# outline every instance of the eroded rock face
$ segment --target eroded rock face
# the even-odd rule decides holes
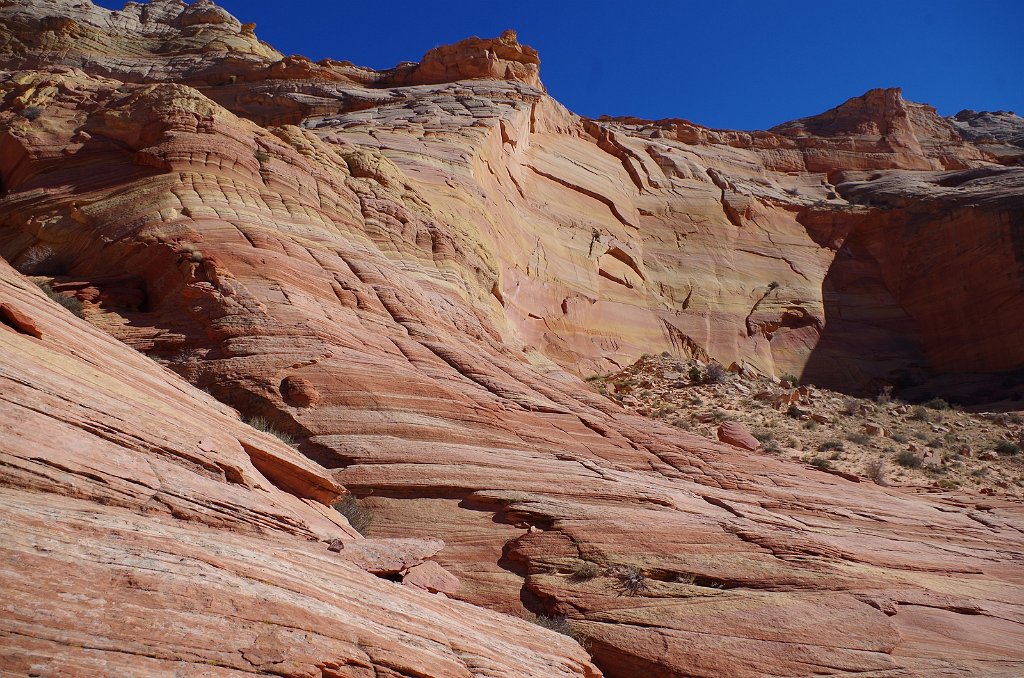
[[[300,440],[300,449],[374,509],[371,536],[444,540],[436,561],[457,576],[460,599],[503,611],[563,615],[584,635],[605,675],[798,675],[812,673],[1021,673],[1021,509],[995,500],[984,512],[962,498],[917,496],[849,481],[716,443],[625,413],[570,372],[605,371],[653,350],[748,365],[766,372],[807,372],[859,386],[927,355],[923,370],[949,368],[944,332],[956,326],[964,342],[987,332],[956,369],[1002,369],[1020,363],[1020,259],[1013,248],[1021,169],[1004,167],[928,110],[888,91],[854,105],[840,128],[806,120],[788,130],[752,133],[709,130],[684,121],[582,120],[548,97],[531,76],[532,54],[509,37],[439,50],[417,86],[389,79],[410,69],[377,73],[342,63],[283,59],[234,22],[221,21],[193,34],[185,11],[222,19],[212,8],[163,3],[131,9],[161,40],[122,35],[121,18],[96,8],[21,0],[0,8],[0,21],[15,27],[0,116],[0,253],[21,272],[54,279],[54,289],[82,299],[88,322],[155,358],[248,417],[260,416]],[[437,639],[440,664],[390,669],[432,675],[498,674],[594,674],[575,644],[516,625],[523,644],[495,659],[485,639],[505,641],[488,612],[402,587],[431,609],[396,632],[376,593],[360,598],[359,619],[374,619],[369,639],[331,611],[291,626],[312,637],[237,631],[255,644],[245,671],[296,662],[305,670],[339,648],[388,648],[386,636],[418,652],[447,608],[471,610],[456,634]],[[387,588],[325,547],[270,534],[255,563],[280,574],[282,590],[335,587],[319,563]],[[968,283],[994,298],[954,299],[904,286],[904,280],[930,284],[947,269],[980,270],[997,261],[1008,273],[997,281]],[[333,487],[316,465],[293,460],[276,476],[281,502],[311,507]],[[259,436],[233,453],[269,480],[287,452]],[[969,250],[927,235],[928,214],[956,215],[938,227],[955,235],[966,222],[984,236]],[[69,30],[29,43],[45,16],[64,16],[88,27],[89,41]],[[214,534],[223,559],[249,559],[251,544]],[[22,501],[20,535],[48,503],[31,493]],[[319,654],[320,633],[338,628],[345,644]],[[178,33],[202,48],[175,54]],[[124,40],[141,57],[118,57]],[[359,675],[342,662],[330,671]],[[917,259],[896,256],[912,244]],[[229,635],[223,647],[247,649]],[[26,602],[39,582],[25,581]]]
[[[391,571],[328,504],[341,489],[326,471],[280,441],[243,425],[232,410],[46,299],[34,285],[0,261],[0,308],[17,310],[0,318],[0,374],[3,424],[0,428],[0,527],[4,556],[0,561],[5,613],[0,621],[0,673],[7,675],[235,675],[268,672],[284,676],[472,675],[597,676],[581,647],[531,624],[378,579],[362,570]],[[363,556],[345,561],[326,547],[332,540]],[[433,554],[442,543],[422,541],[421,554]],[[407,541],[396,543],[389,552],[408,550]],[[376,540],[378,550],[388,550],[388,540]]]

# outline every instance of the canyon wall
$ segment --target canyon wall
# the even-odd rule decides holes
[[[92,331],[77,321],[61,345],[108,376],[123,364],[129,386],[144,374],[202,404],[196,423],[131,411],[129,430],[229,436],[231,477],[263,487],[311,528],[261,526],[256,543],[218,523],[195,525],[202,551],[288,570],[267,587],[316,586],[318,618],[271,629],[258,661],[234,662],[230,670],[305,675],[362,675],[344,659],[360,650],[360,669],[378,675],[597,675],[581,649],[566,639],[467,605],[566,617],[587,639],[594,663],[606,675],[986,674],[1016,676],[1024,665],[1021,512],[1017,504],[909,494],[747,453],[626,412],[578,379],[657,352],[743,363],[769,374],[792,372],[855,390],[909,371],[1008,371],[1024,366],[1020,153],[1005,133],[969,141],[954,123],[890,90],[875,90],[816,117],[756,133],[710,130],[682,120],[583,120],[549,97],[540,85],[538,56],[511,33],[434,50],[423,62],[377,73],[345,62],[282,56],[212,3],[161,0],[111,13],[85,2],[16,0],[0,6],[5,70],[0,81],[0,254],[14,266],[3,274],[27,296],[25,276],[46,277],[58,294],[79,298]],[[325,571],[323,539],[358,539],[324,509],[341,483],[374,511],[373,537],[442,538],[438,561],[461,579],[455,602],[419,595],[357,571]],[[464,609],[458,630],[428,643],[449,664],[396,664],[384,639],[308,640],[344,613],[364,619],[382,639],[429,633]],[[24,536],[37,515],[106,503],[93,489],[81,495],[4,478]],[[137,501],[113,517],[153,534],[136,557],[194,528],[188,515],[156,515]],[[296,436],[304,459],[281,447],[256,453],[230,408]],[[103,456],[95,465],[135,480],[158,450],[147,443],[131,461]],[[70,661],[97,631],[85,631],[86,641],[50,637],[37,653]],[[22,601],[54,587],[19,561]],[[212,396],[202,395],[108,338],[100,330],[147,354]],[[67,576],[85,571],[86,554],[61,555]],[[211,625],[207,648],[242,647]],[[14,457],[38,446],[22,433],[10,439]],[[164,579],[125,588],[175,595]],[[114,541],[69,527],[68,541]],[[277,616],[295,603],[282,594],[265,608]],[[590,561],[600,573],[584,581],[573,573]],[[231,582],[202,594],[218,605]],[[490,641],[509,648],[501,664],[488,649]],[[31,342],[12,319],[10,341]],[[631,573],[642,574],[643,587],[623,588]],[[170,616],[177,605],[169,597],[155,607]]]

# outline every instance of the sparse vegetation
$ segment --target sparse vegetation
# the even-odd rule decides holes
[[[845,450],[844,445],[841,441],[832,439],[833,440],[827,440],[821,443],[818,448],[819,452],[834,451],[841,451]]]
[[[831,462],[827,459],[820,457],[811,457],[807,463],[816,468],[826,470],[833,468]]]
[[[729,373],[727,370],[717,363],[711,363],[707,365],[705,372],[705,379],[706,383],[713,384],[721,383],[725,380]]]
[[[614,396],[635,413],[669,422],[696,435],[718,440],[717,428],[726,418],[739,422],[755,435],[763,452],[824,467],[826,462],[835,470],[858,474],[879,483],[930,486],[944,480],[991,494],[1024,497],[1024,475],[1018,466],[1023,456],[1010,445],[1024,446],[1024,416],[1008,413],[973,414],[953,407],[941,411],[939,403],[920,403],[915,406],[891,397],[883,384],[868,400],[809,386],[796,393],[780,387],[779,380],[748,374],[730,374],[724,382],[712,385],[703,375],[710,360],[654,354],[606,378],[610,389],[614,383]],[[986,464],[992,471],[987,477],[973,476],[972,471]],[[906,449],[902,464],[895,458]],[[992,452],[1001,441],[999,456]],[[790,380],[793,375],[783,374],[780,379]]]
[[[357,498],[351,494],[346,494],[342,499],[334,504],[333,508],[346,517],[350,525],[361,534],[365,536],[369,527],[372,523],[372,512]]]
[[[789,373],[784,373],[786,374],[781,375],[780,380],[789,383],[793,387],[799,386],[799,378],[794,375]]]
[[[535,615],[531,613],[527,613],[524,618],[537,625],[573,639],[585,649],[589,646],[586,636],[576,631],[566,617],[562,616],[557,616],[551,617],[543,615]]]
[[[1021,452],[1021,446],[1018,444],[1010,441],[1002,440],[996,444],[994,448],[997,454],[1005,456],[1018,456]]]
[[[918,456],[909,450],[905,450],[898,453],[895,458],[895,462],[901,466],[911,469],[918,469],[922,467],[924,461]]]
[[[876,459],[868,462],[866,466],[866,476],[870,479],[877,485],[884,486],[887,484],[886,477],[886,465],[883,459]]]
[[[593,579],[601,574],[601,568],[594,562],[583,560],[575,565],[571,574],[571,579],[575,581],[587,581]]]
[[[249,418],[246,423],[250,426],[262,432],[267,433],[276,437],[283,442],[288,445],[294,446],[296,442],[294,437],[290,434],[281,431],[275,428],[268,420],[260,416]]]
[[[265,150],[259,149],[254,151],[254,156],[257,161],[261,163],[265,163],[270,160],[270,155]]]
[[[22,117],[28,120],[33,121],[39,118],[44,111],[43,107],[36,105],[32,105],[24,108],[20,113]]]
[[[629,595],[638,595],[647,591],[648,587],[646,577],[642,570],[634,566],[620,566],[610,567],[610,573],[619,580],[624,592]]]
[[[934,398],[924,403],[923,402],[924,407],[934,410],[940,411],[949,410],[950,408],[950,404],[942,398]]]
[[[53,301],[80,318],[84,318],[83,306],[82,302],[76,297],[72,296],[65,296],[54,291],[49,283],[41,282],[36,282],[37,285],[44,294]]]

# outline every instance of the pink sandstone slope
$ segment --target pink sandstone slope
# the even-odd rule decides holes
[[[1018,675],[1024,670],[1024,522],[1019,504],[994,501],[981,506],[955,495],[914,495],[848,480],[720,444],[629,414],[579,381],[654,351],[745,363],[766,373],[796,372],[855,388],[905,372],[998,371],[1024,366],[1020,187],[1024,177],[1011,143],[995,153],[925,106],[904,101],[898,90],[873,91],[826,114],[756,133],[709,130],[685,121],[585,120],[566,110],[540,87],[537,55],[510,34],[433,50],[422,63],[379,72],[336,61],[283,57],[213,3],[162,0],[112,13],[83,2],[13,0],[0,8],[6,69],[0,76],[0,253],[21,274],[51,278],[56,292],[82,300],[89,324],[162,362],[212,399],[69,316],[59,345],[109,379],[115,395],[145,377],[162,381],[150,411],[128,400],[120,414],[98,386],[84,406],[122,422],[113,447],[89,462],[89,490],[56,489],[17,477],[1,482],[19,519],[10,528],[26,552],[61,520],[61,540],[44,566],[19,567],[19,611],[46,600],[48,635],[8,630],[19,657],[55,658],[95,674],[94,647],[119,653],[121,667],[188,658],[285,675],[388,675],[597,675],[573,641],[479,608],[566,617],[607,676]],[[373,537],[441,538],[437,562],[458,578],[457,603],[395,586],[333,561],[321,539],[355,537],[327,517],[335,481],[361,496],[374,513]],[[62,605],[97,606],[57,592],[47,566],[101,589],[114,577],[77,548],[111,552],[132,605],[145,598],[174,635],[161,650],[138,649],[130,635],[142,616],[123,619],[124,635],[105,637],[108,611],[72,639]],[[187,449],[208,433],[220,440],[211,457],[238,468],[218,480],[208,464],[160,482],[189,506],[137,500],[111,505],[109,494],[139,494],[164,448],[137,436],[177,437]],[[11,457],[65,453],[42,421],[11,432]],[[305,459],[238,424],[225,404],[298,437]],[[40,409],[33,417],[73,416],[73,401]],[[197,583],[200,559],[217,556],[210,584]],[[58,311],[35,293],[26,315]],[[3,274],[28,298],[26,282],[6,267]],[[239,605],[250,627],[226,624]],[[255,586],[241,605],[231,590]],[[10,371],[32,364],[12,353]]]

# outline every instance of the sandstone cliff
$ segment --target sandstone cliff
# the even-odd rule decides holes
[[[896,90],[872,91],[825,114],[758,133],[710,130],[685,121],[585,120],[566,110],[540,87],[537,55],[510,34],[434,50],[421,62],[378,73],[343,62],[284,57],[212,3],[161,0],[115,12],[65,0],[13,0],[0,7],[5,69],[0,76],[0,253],[22,274],[52,278],[55,291],[82,300],[88,323],[158,360],[213,397],[189,389],[145,359],[67,317],[54,340],[109,381],[123,364],[127,383],[156,379],[163,393],[147,411],[129,398],[118,415],[111,400],[130,386],[93,386],[79,419],[118,418],[77,435],[121,436],[88,463],[89,490],[58,489],[16,475],[2,481],[19,518],[10,529],[25,553],[62,519],[62,545],[45,557],[66,574],[98,587],[120,572],[128,605],[145,598],[160,625],[189,629],[170,649],[138,649],[125,634],[104,641],[124,667],[171,660],[225,661],[232,670],[303,675],[488,675],[594,675],[581,649],[569,641],[461,603],[413,593],[333,564],[319,539],[348,532],[322,507],[343,484],[373,506],[375,537],[439,537],[447,543],[437,560],[460,577],[459,599],[496,610],[567,616],[606,675],[1019,674],[1024,666],[1021,514],[1019,505],[903,494],[746,453],[632,415],[587,388],[575,375],[609,371],[649,351],[743,362],[768,374],[790,371],[846,388],[941,371],[1006,371],[1024,366],[1021,157],[1002,132],[997,152]],[[22,610],[46,593],[56,635],[9,626],[14,662],[32,653],[100,674],[93,647],[114,611],[95,611],[96,626],[70,639],[60,605],[96,606],[65,594],[36,567],[14,564]],[[8,433],[12,458],[58,455],[50,419]],[[175,457],[208,435],[216,442],[183,477],[159,480],[167,443],[136,438],[177,436]],[[306,460],[244,429],[221,402],[299,438]],[[15,304],[8,339],[33,347],[34,314]],[[75,400],[34,408],[32,417],[73,417]],[[217,557],[208,587],[181,563]],[[167,541],[177,544],[155,574],[139,573]],[[21,385],[28,361],[18,353],[4,366]],[[192,503],[149,499],[159,482]],[[109,552],[102,576],[80,548]],[[28,299],[27,283],[5,267],[4,277]],[[252,603],[231,605],[232,591],[249,586]],[[42,357],[38,380],[57,379]],[[71,383],[34,388],[61,395]]]

